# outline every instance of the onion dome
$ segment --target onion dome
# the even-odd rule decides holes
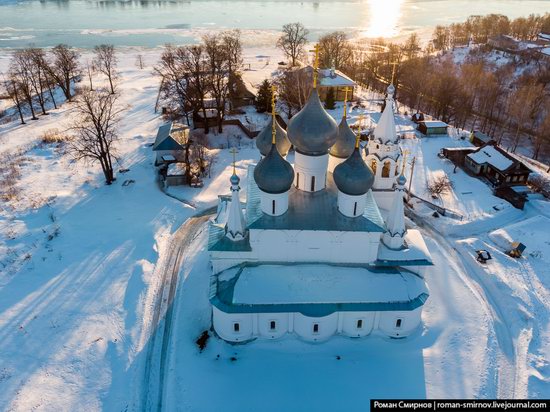
[[[305,155],[317,156],[327,154],[329,148],[335,144],[338,131],[337,125],[333,118],[327,113],[321,104],[317,90],[314,87],[307,102],[300,112],[299,112],[290,120],[287,130],[289,140],[293,144],[297,151]]]
[[[355,142],[356,138],[354,133],[350,128],[345,117],[343,117],[338,127],[338,133],[337,137],[336,142],[330,149],[329,153],[333,156],[344,159],[348,158],[352,154],[354,150]]]
[[[272,129],[273,119],[271,116],[268,124],[263,128],[256,138],[256,145],[260,152],[263,156],[267,156],[271,148],[272,142]],[[291,144],[288,139],[286,131],[280,126],[279,122],[276,122],[276,146],[279,152],[282,156],[286,156],[291,146]]]
[[[406,177],[402,174],[398,177],[397,182],[397,183],[399,186],[403,186],[405,185],[407,181]]]
[[[344,193],[351,196],[365,195],[372,186],[374,182],[374,176],[371,170],[365,163],[359,151],[359,147],[355,149],[349,158],[337,166],[332,174],[336,185],[339,190]]]
[[[230,183],[234,186],[238,186],[240,182],[240,178],[235,174],[233,174],[230,178]]]
[[[262,159],[260,161],[254,170],[254,178],[259,188],[264,192],[275,194],[287,192],[290,188],[294,179],[294,170],[289,162],[284,159],[278,151],[275,143],[272,143],[269,153]]]

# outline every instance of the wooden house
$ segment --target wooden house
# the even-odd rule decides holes
[[[439,121],[429,121],[425,120],[418,122],[417,130],[426,136],[447,135],[447,130],[448,126],[445,122]]]
[[[470,135],[470,142],[476,146],[481,147],[492,142],[494,143],[494,140],[489,136],[479,131],[473,131]]]
[[[170,122],[161,126],[158,130],[156,138],[153,147],[153,151],[156,152],[155,166],[181,161],[185,160],[185,151],[189,141],[189,127],[178,123]]]
[[[466,156],[464,166],[474,174],[487,178],[495,187],[505,186],[526,185],[528,178],[531,171],[521,162],[493,143],[494,144],[487,144]]]

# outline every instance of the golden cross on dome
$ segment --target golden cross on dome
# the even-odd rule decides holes
[[[346,117],[347,115],[347,104],[348,92],[352,90],[348,87],[345,87],[344,89],[345,93],[344,100],[344,112],[343,117]]]
[[[317,88],[317,83],[319,64],[319,51],[320,49],[319,44],[316,44],[313,50],[309,50],[315,53],[315,55],[313,67],[313,89]]]
[[[272,106],[272,144],[276,144],[276,112],[275,108],[276,98],[275,99],[276,91],[276,86],[272,85],[272,98],[271,102]]]
[[[236,160],[236,154],[238,153],[236,149],[234,148],[233,147],[230,151],[230,152],[233,156],[233,174],[236,175],[236,166],[235,168]]]

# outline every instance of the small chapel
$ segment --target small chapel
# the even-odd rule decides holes
[[[346,109],[339,125],[324,109],[317,90],[317,79],[314,74],[312,91],[303,109],[291,119],[286,131],[277,123],[274,103],[271,119],[255,140],[262,159],[257,164],[249,166],[245,202],[240,195],[240,180],[234,165],[230,183],[230,196],[220,196],[216,217],[209,222],[209,247],[212,269],[210,288],[213,328],[222,339],[231,342],[244,342],[256,339],[277,339],[289,334],[313,342],[325,341],[336,334],[356,338],[377,334],[397,338],[407,337],[420,327],[422,308],[429,295],[424,276],[426,268],[432,265],[431,255],[420,232],[405,225],[404,197],[406,181],[403,155],[396,130],[394,114],[393,85],[388,86],[385,108],[374,132],[365,146],[348,125]],[[287,157],[292,146],[294,150],[292,164]]]

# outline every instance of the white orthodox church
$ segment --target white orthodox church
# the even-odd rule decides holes
[[[397,338],[405,337],[420,327],[422,307],[429,295],[423,275],[424,269],[433,263],[420,231],[405,227],[403,196],[406,180],[401,172],[402,156],[395,127],[393,97],[394,88],[390,85],[385,108],[373,136],[364,149],[360,147],[359,140],[349,128],[345,112],[339,126],[323,108],[315,86],[304,108],[291,119],[285,133],[274,117],[256,140],[262,159],[248,169],[247,199],[244,203],[239,195],[239,178],[234,171],[230,179],[232,196],[220,196],[217,217],[210,222],[209,240],[212,268],[210,299],[213,310],[213,328],[222,339],[232,342],[242,342],[257,338],[273,340],[292,333],[307,341],[323,341],[335,335],[360,337],[375,333]],[[293,165],[285,159],[292,145],[295,151]]]

